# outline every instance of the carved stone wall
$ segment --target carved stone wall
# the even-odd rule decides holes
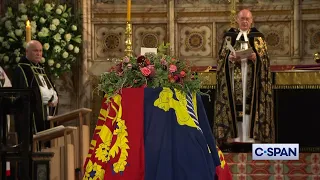
[[[132,0],[133,45],[134,55],[140,55],[140,47],[155,47],[164,42],[170,42],[171,46],[170,53],[181,58],[186,58],[194,62],[194,64],[201,66],[208,65],[215,65],[218,52],[223,34],[230,26],[230,4],[229,0]],[[267,41],[272,64],[314,64],[312,55],[316,50],[320,50],[320,0],[237,0],[237,11],[244,8],[248,8],[252,11],[254,18],[254,26],[264,34]],[[89,81],[92,77],[97,78],[101,73],[106,71],[113,63],[113,59],[124,57],[124,46],[126,14],[126,0],[94,0],[87,3],[83,4],[85,37],[84,46],[85,50],[84,55],[84,72],[83,79]],[[97,85],[98,81],[92,81],[90,85],[85,87],[87,90],[84,100],[80,100],[83,104],[93,108],[92,121],[96,121],[99,110],[101,97],[91,93]],[[82,83],[87,82],[82,79]]]
[[[133,28],[134,33],[133,34],[133,47],[135,56],[140,55],[140,48],[143,47],[152,48],[156,48],[158,47],[160,43],[168,41],[167,40],[167,25],[165,24],[135,24]]]

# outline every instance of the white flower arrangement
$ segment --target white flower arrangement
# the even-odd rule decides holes
[[[32,39],[40,41],[43,46],[43,57],[41,62],[46,68],[47,72],[56,77],[59,77],[62,73],[71,71],[71,67],[76,61],[79,56],[81,41],[81,30],[77,27],[81,27],[80,20],[78,14],[73,14],[70,8],[65,4],[63,5],[56,5],[52,3],[47,3],[42,0],[34,0],[30,4],[20,3],[16,10],[9,6],[4,16],[0,20],[0,65],[9,71],[11,71],[15,68],[21,57],[25,55],[26,40],[26,21],[30,20],[32,36]]]

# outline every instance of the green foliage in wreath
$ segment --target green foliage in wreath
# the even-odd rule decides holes
[[[128,88],[149,87],[153,88],[160,87],[165,87],[174,88],[181,91],[186,92],[194,92],[202,94],[200,91],[201,83],[195,72],[191,71],[191,62],[184,60],[180,60],[164,54],[162,53],[155,54],[153,53],[146,53],[146,55],[137,57],[124,57],[121,62],[118,63],[114,66],[107,72],[103,73],[101,76],[100,82],[98,86],[98,90],[102,91],[106,94],[108,98],[112,97],[116,94],[121,93],[121,88]]]

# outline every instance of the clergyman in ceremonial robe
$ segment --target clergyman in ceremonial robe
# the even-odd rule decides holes
[[[215,120],[213,130],[219,145],[236,142],[244,143],[265,142],[269,143],[274,142],[275,135],[273,110],[272,87],[272,80],[270,68],[270,62],[266,42],[262,33],[255,28],[251,27],[253,20],[252,14],[248,9],[243,9],[238,13],[237,20],[239,28],[232,28],[224,34],[222,46],[220,47],[217,71],[217,98],[215,104]],[[239,56],[243,51],[248,51],[246,56]],[[253,51],[248,53],[251,49]]]

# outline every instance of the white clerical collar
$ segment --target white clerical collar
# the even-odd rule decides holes
[[[243,34],[244,38],[244,39],[247,43],[248,40],[247,31],[240,30],[240,32],[239,32],[237,37],[236,40],[239,40]]]

